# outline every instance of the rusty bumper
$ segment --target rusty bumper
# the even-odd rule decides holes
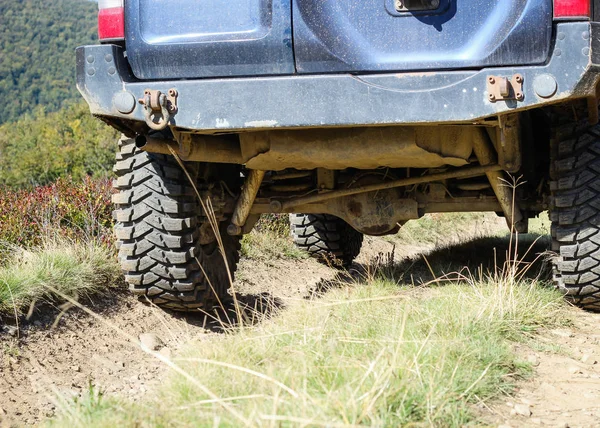
[[[126,123],[134,121],[144,123],[148,117],[147,106],[139,102],[147,91],[177,91],[177,111],[167,119],[170,126],[209,133],[259,129],[435,123],[470,123],[481,122],[490,117],[561,102],[567,99],[594,96],[600,68],[600,25],[580,22],[556,24],[554,48],[547,63],[536,66],[491,68],[478,70],[388,74],[354,75],[349,74],[267,77],[228,78],[158,81],[139,81],[131,72],[123,49],[112,44],[77,47],[77,87],[88,103],[93,114]],[[490,77],[511,79],[518,74],[521,80],[517,97],[498,98],[498,94],[490,95]],[[498,88],[499,93],[509,90]]]

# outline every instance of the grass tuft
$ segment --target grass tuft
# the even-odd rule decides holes
[[[296,260],[305,259],[309,257],[307,253],[298,248],[293,242],[291,236],[282,236],[275,232],[266,230],[261,232],[257,231],[253,231],[243,237],[241,245],[241,256],[253,260],[270,260],[283,258]]]
[[[136,426],[149,419],[158,425],[198,426],[210,425],[235,426],[240,422],[197,387],[198,382],[257,426],[337,426],[354,425],[399,426],[413,423],[440,426],[460,426],[473,421],[472,404],[510,393],[518,379],[530,373],[530,367],[513,353],[512,341],[526,340],[538,327],[560,323],[563,305],[560,294],[533,281],[506,282],[502,285],[490,279],[454,282],[442,287],[399,287],[393,282],[378,278],[360,286],[346,285],[329,291],[319,299],[294,302],[288,309],[256,326],[233,330],[208,344],[204,341],[190,344],[173,362],[186,370],[187,375],[175,374],[161,387],[153,401],[138,405],[105,402],[97,410],[110,418],[101,418],[87,405],[84,413],[70,411],[57,421],[59,425],[106,426],[107,422],[121,426]]]
[[[70,296],[82,296],[98,292],[109,286],[114,286],[119,282],[121,275],[119,267],[112,250],[99,244],[62,241],[55,241],[33,249],[15,249],[10,258],[0,269],[0,312],[20,312],[28,307],[32,302],[41,301],[53,301],[56,296],[49,292],[49,287],[55,289],[58,293]]]
[[[250,234],[244,235],[241,245],[241,256],[253,260],[259,260],[263,261],[277,259],[305,259],[309,257],[308,253],[301,250],[294,244],[291,235],[288,214],[263,214]]]

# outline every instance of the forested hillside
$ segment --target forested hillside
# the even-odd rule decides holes
[[[104,176],[109,174],[113,163],[117,137],[116,131],[91,115],[86,104],[82,102],[48,114],[38,107],[33,115],[25,115],[17,121],[0,125],[0,187],[22,188],[48,184],[63,176],[70,176],[74,179],[79,180],[86,176]]]
[[[0,0],[0,100],[0,123],[14,121],[24,114],[32,112],[36,106],[43,106],[46,112],[60,110],[66,102],[79,101],[80,97],[75,86],[75,48],[80,45],[93,43],[96,38],[96,22],[97,4],[86,0]]]

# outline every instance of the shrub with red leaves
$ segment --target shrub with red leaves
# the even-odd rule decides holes
[[[4,247],[15,245],[26,248],[41,244],[46,238],[61,237],[76,240],[95,240],[108,244],[112,241],[111,236],[112,219],[111,212],[111,187],[108,179],[100,180],[86,177],[82,180],[74,180],[70,178],[60,178],[52,184],[36,187],[30,190],[13,190],[0,188],[0,244]]]

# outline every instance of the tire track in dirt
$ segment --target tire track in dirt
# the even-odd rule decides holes
[[[90,302],[82,302],[103,317],[104,323],[78,310],[70,310],[63,314],[55,327],[59,311],[50,310],[21,327],[18,338],[5,333],[0,336],[0,425],[10,422],[32,424],[54,415],[60,406],[61,396],[65,400],[80,396],[88,391],[90,384],[97,390],[137,400],[153,390],[167,370],[163,364],[117,332],[121,331],[137,338],[144,333],[151,333],[160,338],[162,345],[157,350],[167,357],[190,339],[208,340],[216,334],[205,328],[212,321],[205,316],[175,314],[142,304],[123,290],[110,292],[105,298],[97,296]],[[280,259],[268,262],[241,261],[234,287],[241,294],[253,294],[264,299],[306,296],[309,289],[324,279],[335,277],[335,271],[312,260],[290,260]]]
[[[56,321],[57,311],[46,313],[22,328],[20,339],[3,333],[0,337],[0,426],[12,421],[18,424],[36,423],[55,414],[58,404],[57,397],[72,398],[86,393],[90,385],[109,394],[139,400],[153,391],[168,369],[134,343],[130,342],[116,333],[115,328],[136,337],[143,333],[154,333],[163,343],[157,350],[166,356],[176,352],[180,346],[190,340],[209,340],[217,334],[208,330],[206,317],[171,314],[140,303],[122,290],[84,303],[104,318],[101,322],[76,310],[69,310],[60,319],[56,328],[50,327]],[[568,328],[543,332],[535,339],[536,347],[519,345],[516,351],[535,366],[532,380],[520,383],[516,396],[483,406],[479,412],[483,421],[491,426],[521,427],[525,426],[586,427],[598,426],[600,418],[600,336],[597,332],[600,316],[573,308],[569,311],[575,322]],[[266,299],[281,299],[285,305],[304,297],[322,282],[335,278],[338,272],[313,260],[276,259],[268,261],[242,260],[234,287],[239,293]],[[364,247],[358,260],[357,271],[365,273],[374,259],[393,252],[396,261],[431,251],[433,246],[424,245],[419,247],[394,244],[383,239],[366,237]],[[495,240],[477,242],[489,252]],[[516,412],[526,407],[532,412],[525,417]],[[462,246],[455,246],[449,251],[455,255]],[[473,253],[483,253],[482,248],[474,248]]]
[[[534,338],[533,346],[519,346],[517,350],[524,360],[529,361],[534,367],[534,373],[531,380],[520,384],[514,397],[489,404],[482,411],[490,424],[505,428],[532,427],[544,426],[562,428],[591,428],[600,426],[600,333],[597,328],[600,323],[600,314],[593,314],[574,308],[567,312],[573,321],[573,325],[566,328],[543,331]]]

